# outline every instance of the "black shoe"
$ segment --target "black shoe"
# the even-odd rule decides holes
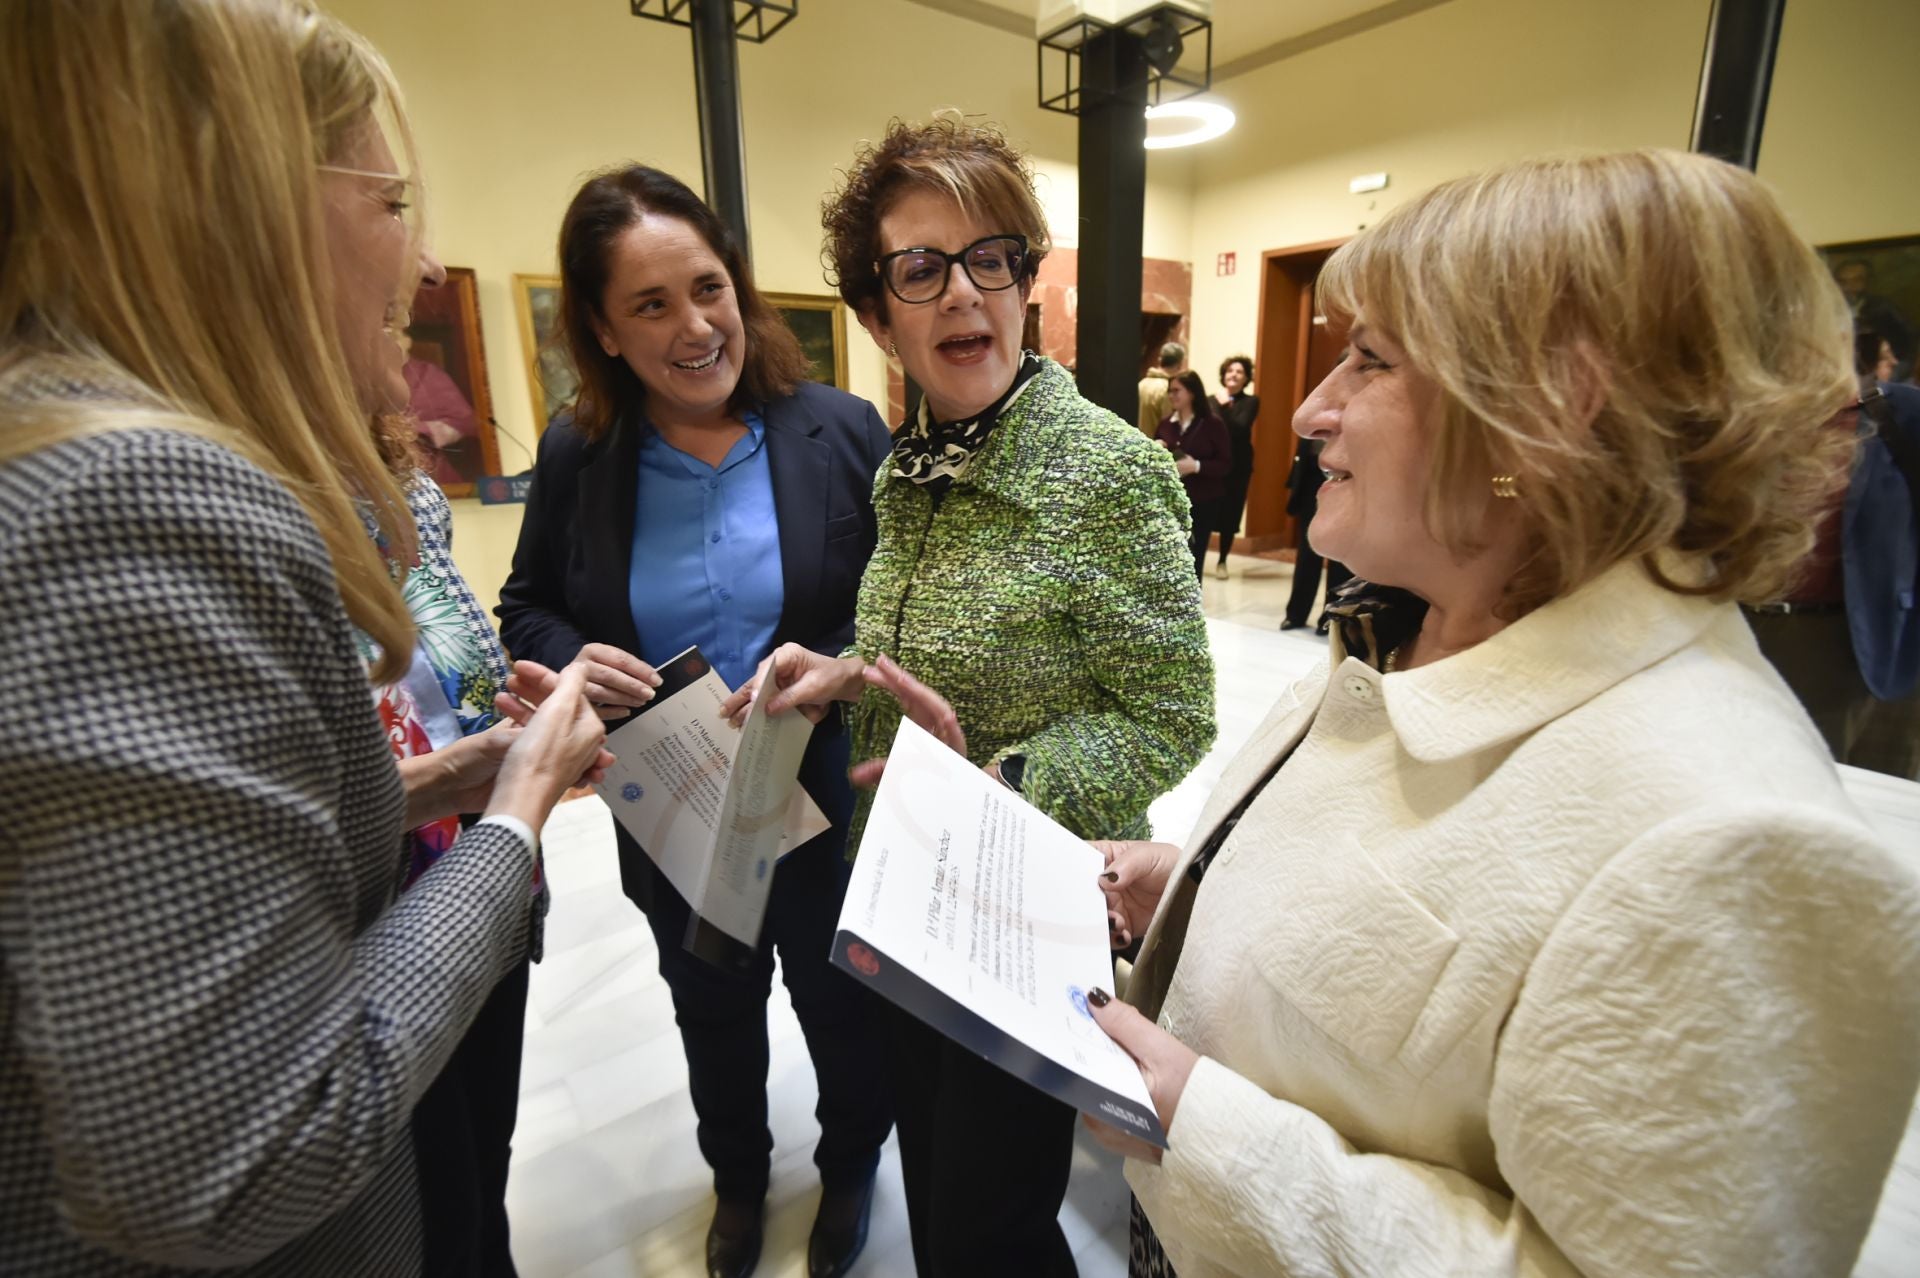
[[[746,1278],[753,1273],[761,1254],[763,1243],[763,1207],[760,1203],[749,1204],[722,1202],[718,1204],[706,1238],[707,1272],[710,1278]]]
[[[1331,623],[1331,620],[1324,615],[1314,627],[1316,635],[1323,637],[1328,636]]]
[[[1289,618],[1284,620],[1279,627],[1280,631],[1285,631],[1305,628],[1306,623]]]
[[[824,1190],[809,1241],[808,1254],[808,1278],[840,1278],[850,1270],[864,1249],[868,1235],[875,1178],[869,1177],[862,1185],[840,1190]]]

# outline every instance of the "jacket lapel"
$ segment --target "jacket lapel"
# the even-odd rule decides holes
[[[584,560],[585,581],[591,584],[591,597],[582,603],[594,620],[587,633],[609,635],[611,641],[629,653],[637,653],[640,643],[629,604],[629,583],[635,522],[640,430],[638,423],[623,419],[615,423],[607,437],[599,443],[598,454],[583,466],[577,480],[577,504],[574,512]]]
[[[817,437],[823,427],[802,406],[797,396],[789,396],[769,404],[764,411],[769,468],[779,534],[784,596],[781,619],[773,642],[784,643],[794,632],[810,629],[803,624],[818,594],[825,552],[830,474],[830,447]]]

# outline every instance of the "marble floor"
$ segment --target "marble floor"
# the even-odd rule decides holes
[[[619,890],[610,814],[591,796],[562,805],[543,832],[555,898],[544,962],[534,968],[530,991],[520,1116],[509,1195],[516,1262],[525,1278],[624,1278],[629,1275],[699,1275],[712,1201],[708,1170],[695,1147],[686,1066],[649,930]],[[1150,812],[1157,837],[1184,840],[1208,790],[1282,687],[1325,656],[1325,644],[1309,631],[1277,632],[1292,574],[1288,564],[1235,556],[1230,580],[1207,579],[1203,591],[1218,676],[1219,740],[1194,774]],[[805,1246],[819,1191],[810,1155],[817,1134],[811,1066],[782,985],[776,980],[770,1008],[771,1059],[768,1092],[775,1147],[765,1250],[758,1273],[770,1278],[805,1275]],[[1061,1220],[1085,1278],[1117,1278],[1126,1271],[1126,1192],[1117,1160],[1081,1138]],[[1920,1121],[1912,1121],[1857,1275],[1886,1278],[1920,1272]],[[854,1273],[862,1278],[902,1278],[912,1273],[897,1153],[891,1138],[883,1158],[868,1247]],[[1920,859],[1920,787],[1849,770],[1848,789],[1893,844]]]

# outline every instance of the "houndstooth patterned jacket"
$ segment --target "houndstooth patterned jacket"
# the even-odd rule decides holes
[[[284,487],[225,448],[177,431],[134,427],[69,441],[0,465],[0,696],[11,720],[0,742],[0,1274],[101,1275],[219,1268],[257,1274],[378,1275],[419,1272],[419,1222],[407,1117],[485,995],[525,946],[531,851],[518,833],[480,825],[400,899],[402,794],[321,539]],[[85,398],[81,386],[24,386],[18,377],[0,398],[0,425],[22,398]]]

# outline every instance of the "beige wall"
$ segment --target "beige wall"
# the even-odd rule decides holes
[[[1415,15],[1217,84],[1214,94],[1239,112],[1239,127],[1215,144],[1150,157],[1143,255],[1194,263],[1193,360],[1204,371],[1255,341],[1261,251],[1348,236],[1399,202],[1448,177],[1532,153],[1688,143],[1710,0],[1453,0]],[[429,222],[443,260],[476,269],[504,469],[524,468],[534,432],[511,275],[553,271],[553,239],[565,203],[585,171],[625,158],[646,160],[701,186],[689,35],[630,15],[612,0],[333,0],[332,8],[386,51],[408,91],[431,184]],[[769,44],[740,47],[755,269],[768,290],[822,293],[817,205],[839,167],[894,114],[918,119],[947,106],[996,121],[1031,155],[1057,243],[1079,244],[1075,122],[1036,108],[1033,41],[899,0],[817,0]],[[1920,82],[1892,59],[1875,75],[1867,52],[1920,48],[1920,5],[1908,0],[1826,0],[1789,6],[1761,162],[1805,234],[1821,242],[1920,232],[1920,166],[1902,162],[1906,123],[1920,118]],[[457,555],[479,594],[490,604],[510,561],[520,510],[455,502]],[[886,361],[848,318],[854,391],[884,405]],[[1386,191],[1353,197],[1347,179],[1383,169],[1392,175]],[[1215,254],[1236,252],[1238,274],[1216,277]]]
[[[632,16],[615,0],[329,0],[330,10],[368,36],[390,59],[407,92],[430,185],[428,219],[440,258],[477,271],[488,368],[505,471],[523,469],[536,432],[511,284],[513,274],[554,271],[554,239],[567,201],[585,172],[628,158],[652,163],[702,188],[689,33]],[[740,45],[753,255],[758,283],[768,291],[825,293],[819,259],[821,198],[862,141],[879,135],[891,115],[919,119],[948,106],[998,122],[1033,158],[1054,237],[1065,246],[1079,243],[1075,122],[1037,108],[1033,41],[899,0],[817,0],[765,45]],[[509,567],[519,510],[455,502],[456,558],[489,607]],[[1144,255],[1185,259],[1192,238],[1188,158],[1183,156],[1151,157]],[[848,316],[851,388],[880,406],[886,403],[886,360]]]
[[[1215,92],[1238,113],[1239,126],[1225,138],[1198,149],[1193,196],[1194,364],[1209,373],[1225,355],[1255,346],[1261,252],[1347,237],[1401,202],[1441,181],[1496,163],[1546,151],[1688,144],[1709,0],[1453,0],[1438,7],[1226,81]],[[1349,195],[1349,178],[1385,170],[1391,175],[1387,189],[1370,195]],[[1216,277],[1215,255],[1236,252],[1237,274]]]
[[[1914,0],[1821,0],[1787,4],[1757,172],[1776,187],[1801,233],[1820,244],[1920,234],[1920,163],[1914,159],[1914,131],[1920,127],[1920,76],[1913,61],[1920,48],[1920,4]]]

